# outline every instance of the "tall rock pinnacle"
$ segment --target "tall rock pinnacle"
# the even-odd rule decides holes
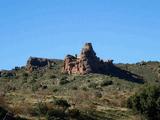
[[[79,74],[96,73],[105,73],[107,71],[108,63],[106,62],[104,62],[97,57],[95,52],[94,51],[91,43],[86,43],[83,48],[82,47],[81,53],[78,57],[70,55],[67,55],[65,58],[64,62],[63,71],[64,73],[73,74]],[[109,63],[110,65],[113,63]]]

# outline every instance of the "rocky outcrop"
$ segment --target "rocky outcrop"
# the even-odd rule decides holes
[[[32,72],[34,70],[42,69],[49,68],[53,66],[54,66],[55,63],[54,60],[50,59],[43,58],[31,57],[30,57],[27,62],[27,63],[26,67],[28,71]]]
[[[9,78],[15,77],[16,75],[15,71],[11,70],[3,70],[1,71],[0,72],[0,77],[4,77]]]
[[[113,64],[113,60],[110,60],[105,62],[96,56],[96,55],[95,51],[94,51],[91,43],[86,43],[84,47],[81,52],[81,54],[77,57],[78,56],[67,55],[65,58],[63,67],[63,71],[64,73],[73,74],[73,73],[78,74],[97,73],[103,73],[103,74],[107,73],[109,66],[110,68]]]

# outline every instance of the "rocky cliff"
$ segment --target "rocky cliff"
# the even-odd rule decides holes
[[[103,73],[103,74],[107,73],[109,66],[110,68],[113,64],[113,60],[110,60],[105,62],[98,57],[96,55],[95,51],[94,51],[91,43],[86,43],[81,52],[79,56],[77,57],[78,56],[67,55],[64,60],[64,64],[62,72],[63,71],[64,73],[73,74],[79,74],[96,73]]]

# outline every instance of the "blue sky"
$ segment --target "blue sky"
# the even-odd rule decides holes
[[[128,63],[133,63],[144,60],[159,60],[160,58],[159,54],[160,48],[160,13],[159,15],[160,7],[160,1],[158,0],[110,0],[4,0],[0,2],[0,50],[1,51],[0,58],[0,69],[10,69],[16,66],[25,65],[29,56],[33,56],[49,58],[58,58],[63,59],[66,54],[73,54],[79,53],[85,42],[92,42],[97,55],[103,59],[114,59],[115,62]]]

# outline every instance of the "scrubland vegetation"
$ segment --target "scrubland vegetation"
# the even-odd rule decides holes
[[[128,71],[137,75],[141,77],[144,81],[144,83],[139,83],[136,81],[131,81],[127,78],[123,79],[117,76],[111,75],[96,74],[78,75],[74,75],[62,74],[61,70],[63,62],[61,61],[56,61],[56,64],[52,67],[44,70],[40,70],[31,72],[26,71],[24,67],[14,70],[16,75],[14,76],[9,76],[5,75],[0,77],[0,118],[3,118],[7,111],[12,112],[17,118],[15,119],[40,120],[105,120],[139,120],[143,119],[156,120],[160,119],[159,107],[160,109],[160,91],[159,87],[152,87],[160,83],[159,79],[160,73],[160,62],[142,62],[135,64],[117,64],[116,66],[123,70]]]

